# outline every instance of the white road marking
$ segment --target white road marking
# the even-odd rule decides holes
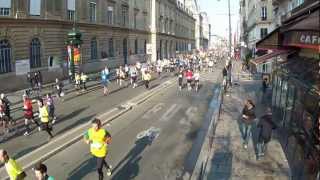
[[[150,127],[150,128],[141,132],[137,134],[136,138],[138,139],[142,139],[143,138],[148,137],[150,141],[152,141],[156,139],[160,134],[161,129],[160,128]]]
[[[197,107],[192,106],[188,108],[186,112],[186,114],[189,120],[193,119],[195,117],[198,110]]]
[[[167,121],[171,119],[179,110],[181,107],[179,105],[175,104],[173,104],[162,116],[160,119],[160,121]]]
[[[149,119],[151,117],[153,117],[151,116],[161,110],[164,106],[164,103],[159,103],[157,104],[150,110],[141,117],[144,119]]]

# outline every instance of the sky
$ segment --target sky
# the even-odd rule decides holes
[[[207,13],[209,17],[209,22],[211,25],[211,34],[214,35],[218,35],[223,37],[228,38],[228,28],[229,24],[228,15],[228,0],[199,0],[200,6],[200,10],[203,11],[207,12]],[[231,28],[233,33],[236,31],[239,18],[239,0],[230,0],[230,3],[232,28]]]

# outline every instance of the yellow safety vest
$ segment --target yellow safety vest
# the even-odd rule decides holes
[[[107,134],[107,131],[104,129],[100,129],[97,131],[96,131],[92,128],[90,128],[87,132],[85,136],[85,138],[91,141],[90,148],[91,154],[97,157],[105,157],[107,154],[107,143],[105,142]]]
[[[5,162],[5,167],[8,174],[10,178],[10,180],[16,180],[18,175],[22,173],[23,171],[21,167],[19,167],[21,166],[17,164],[16,161],[10,158],[8,162],[6,164]]]
[[[46,106],[43,106],[39,108],[39,113],[41,122],[45,123],[49,122],[49,115],[48,110]]]

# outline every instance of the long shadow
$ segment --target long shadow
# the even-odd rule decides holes
[[[68,126],[67,126],[60,130],[56,132],[55,133],[53,128],[53,132],[55,136],[65,132],[80,125],[89,121],[93,119],[92,118],[96,116],[96,114],[92,114],[94,115],[87,116],[80,119],[73,123]]]
[[[48,142],[45,142],[41,144],[35,146],[29,147],[20,151],[13,155],[13,158],[16,159],[17,159],[31,152],[47,143]]]
[[[144,138],[139,139],[135,142],[135,146],[130,151],[117,165],[114,169],[113,172],[117,172],[113,175],[112,180],[127,180],[132,179],[138,175],[139,171],[139,164],[138,164],[141,159],[141,155],[144,150],[146,147],[151,145],[153,140],[153,139],[147,136],[143,137]]]
[[[96,170],[96,159],[94,158],[89,158],[89,159],[85,161],[85,162],[81,164],[73,170],[70,174],[68,178],[68,180],[78,180],[82,179],[88,174]]]
[[[87,106],[82,108],[81,108],[74,111],[70,113],[65,116],[61,117],[62,118],[57,119],[56,124],[59,124],[74,117],[78,115],[83,111],[87,109],[89,106]]]
[[[215,140],[219,147],[216,149],[214,154],[211,160],[211,167],[207,177],[208,180],[211,179],[217,179],[226,180],[231,179],[232,169],[233,163],[232,165],[233,155],[231,148],[230,149],[231,140],[230,133],[228,136],[215,138]]]

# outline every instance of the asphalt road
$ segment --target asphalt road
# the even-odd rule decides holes
[[[197,152],[192,152],[192,147],[196,139],[197,132],[201,127],[203,120],[208,109],[208,104],[212,95],[212,88],[217,82],[217,77],[220,73],[219,69],[216,73],[204,73],[201,82],[202,86],[199,92],[189,92],[185,89],[178,91],[177,85],[163,91],[112,122],[104,127],[112,133],[113,141],[109,148],[109,154],[107,160],[113,167],[113,176],[105,179],[123,180],[132,179],[165,179],[167,180],[180,178],[187,175],[191,172],[195,162],[187,161],[188,157]],[[67,148],[44,162],[49,168],[48,173],[57,179],[62,180],[66,179],[75,180],[83,179],[88,180],[97,179],[95,168],[95,162],[89,152],[89,147],[84,142],[80,141]],[[88,106],[82,111],[91,112],[96,108],[99,113],[102,108],[95,104],[93,108]],[[98,97],[87,97],[85,101],[100,103],[96,102]],[[28,171],[28,179],[34,179],[32,171]],[[124,90],[122,96],[129,93]],[[75,113],[88,116],[81,113]]]
[[[61,134],[79,125],[89,121],[94,117],[109,110],[134,97],[145,91],[144,85],[134,89],[133,88],[119,87],[114,81],[110,87],[111,93],[107,96],[102,96],[102,89],[100,86],[94,87],[87,92],[82,94],[72,93],[66,96],[64,102],[57,100],[56,103],[56,111],[57,119],[53,133],[56,136]],[[48,136],[46,132],[38,132],[36,128],[32,132],[30,136],[23,136],[24,130],[24,126],[23,128],[19,128],[18,133],[12,133],[4,137],[3,134],[0,138],[1,148],[6,149],[14,158],[18,158],[34,150],[48,142]],[[155,87],[169,78],[174,78],[165,73],[161,79],[157,79],[151,82],[150,86]],[[22,110],[12,115],[17,116],[22,115]],[[34,109],[37,109],[37,105],[34,105]]]

